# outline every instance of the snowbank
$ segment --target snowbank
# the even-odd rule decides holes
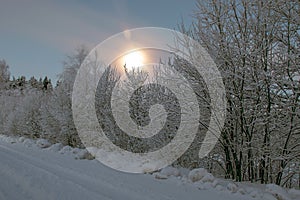
[[[168,167],[161,170],[160,172],[154,173],[155,178],[160,179],[167,179],[171,177],[178,177],[178,179],[183,181],[186,179],[188,183],[192,184],[200,190],[210,190],[218,192],[230,193],[240,197],[242,199],[245,197],[250,197],[254,199],[275,200],[287,200],[300,199],[300,190],[292,189],[288,190],[279,186],[274,184],[262,185],[246,183],[236,183],[230,180],[219,179],[215,177],[204,168],[200,168],[194,169],[188,172],[187,175],[183,175],[178,169],[172,167]]]
[[[61,154],[65,154],[73,157],[76,159],[93,159],[93,158],[86,149],[73,148],[69,146],[63,146],[61,143],[51,144],[48,140],[44,139],[39,139],[35,140],[22,137],[19,138],[6,136],[4,135],[0,135],[0,141],[4,141],[4,142],[13,144],[16,143],[22,143],[24,146],[29,147],[33,147],[42,149],[47,151],[58,152]]]
[[[251,198],[253,199],[276,200],[296,200],[300,199],[300,190],[292,189],[286,189],[281,187],[274,184],[263,185],[247,183],[236,183],[232,181],[228,180],[220,179],[215,177],[205,169],[201,168],[190,170],[181,168],[177,168],[169,166],[157,172],[152,175],[157,179],[173,179],[180,185],[186,185],[190,184],[200,190],[208,190],[229,194],[236,196],[240,199],[247,199]],[[96,153],[97,149],[89,148],[89,151],[85,149],[73,148],[69,146],[64,146],[60,143],[52,144],[48,141],[44,139],[33,140],[22,137],[20,138],[16,138],[0,135],[0,140],[10,144],[21,143],[25,146],[31,148],[38,148],[44,151],[49,151],[56,152],[63,155],[70,156],[76,159],[92,159],[90,152]]]

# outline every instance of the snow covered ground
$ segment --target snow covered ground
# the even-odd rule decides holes
[[[204,169],[197,169],[190,171],[183,169],[177,169],[170,167],[164,169],[160,172],[152,174],[130,174],[116,171],[105,166],[95,160],[89,160],[85,159],[87,154],[85,150],[76,149],[58,144],[51,145],[45,140],[41,140],[35,141],[22,138],[15,139],[0,135],[0,200],[21,199],[99,199],[103,200],[108,199],[132,200],[137,199],[156,199],[160,200],[165,199],[173,200],[178,199],[207,199],[211,200],[218,199],[228,200],[251,199],[300,199],[300,192],[297,190],[286,190],[274,185],[270,185],[264,186],[252,184],[239,184],[215,178]]]

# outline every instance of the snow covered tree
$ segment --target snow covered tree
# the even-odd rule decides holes
[[[222,74],[227,94],[228,107],[227,112],[227,120],[221,136],[220,145],[223,151],[224,164],[225,176],[240,181],[247,180],[268,183],[284,184],[292,176],[285,173],[289,165],[299,163],[299,68],[299,46],[300,42],[299,31],[299,1],[271,1],[267,0],[261,1],[239,0],[226,1],[220,0],[206,0],[197,2],[198,9],[195,13],[196,21],[191,30],[187,31],[182,27],[182,31],[190,35],[204,46],[213,58]],[[281,180],[284,173],[285,181]]]
[[[7,88],[7,82],[9,81],[10,77],[9,66],[7,65],[5,60],[0,60],[0,90],[5,88],[6,86]]]
[[[66,61],[64,63],[64,70],[59,76],[59,82],[52,93],[52,95],[47,103],[44,108],[46,110],[45,117],[44,126],[52,129],[53,133],[57,135],[52,136],[57,138],[55,139],[62,143],[67,144],[71,146],[82,146],[74,124],[72,114],[72,102],[71,102],[73,86],[77,72],[88,52],[87,48],[81,47],[72,55],[68,56]],[[43,82],[44,88],[48,86],[49,80],[45,78]],[[59,129],[59,133],[57,132]]]

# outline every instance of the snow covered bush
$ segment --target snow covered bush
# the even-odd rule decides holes
[[[47,148],[51,146],[51,144],[48,140],[44,139],[38,139],[36,142],[37,146],[41,148]]]
[[[208,176],[208,173],[206,169],[202,168],[198,168],[191,170],[188,175],[189,180],[193,182],[196,182],[202,180],[202,178],[204,178],[207,174]]]
[[[169,166],[164,168],[160,171],[160,174],[167,176],[173,176],[177,177],[180,176],[180,172],[177,168]]]

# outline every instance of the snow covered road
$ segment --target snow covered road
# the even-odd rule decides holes
[[[174,177],[166,180],[159,180],[150,175],[142,174],[129,174],[116,171],[105,166],[95,160],[76,160],[69,156],[56,153],[58,152],[44,151],[35,147],[26,147],[20,143],[12,144],[0,141],[0,200],[7,200],[30,199],[44,200],[49,199],[81,199],[96,199],[104,200],[109,199],[124,200],[128,199],[133,200],[142,200],[185,199],[207,199],[211,200],[216,199],[224,199],[237,200],[242,197],[228,193],[205,190],[200,190],[188,183],[183,183]],[[243,199],[250,199],[252,198],[243,195]]]

